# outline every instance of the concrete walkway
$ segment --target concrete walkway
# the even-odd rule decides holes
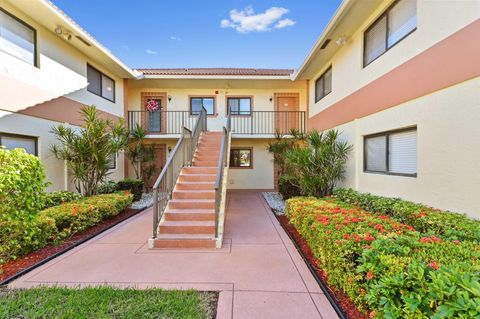
[[[147,239],[151,232],[152,214],[151,209],[120,224],[101,235],[40,267],[10,284],[11,288],[30,287],[41,284],[62,284],[72,286],[107,284],[123,287],[134,286],[139,288],[154,287],[221,291],[217,318],[338,318],[336,314],[314,279],[290,240],[269,209],[259,192],[253,191],[231,191],[228,196],[225,240],[223,248],[216,250],[147,250]]]

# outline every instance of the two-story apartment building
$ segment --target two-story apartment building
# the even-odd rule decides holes
[[[292,79],[309,81],[309,114],[308,127],[324,130],[337,128],[354,147],[344,185],[365,192],[394,197],[399,197],[479,217],[480,202],[477,195],[480,184],[480,57],[480,1],[427,1],[399,0],[395,1],[344,1]]]
[[[137,75],[51,3],[47,1],[12,1],[0,0],[0,144],[8,148],[21,147],[40,158],[45,167],[50,190],[65,189],[72,189],[64,163],[54,158],[49,149],[56,140],[50,132],[51,128],[62,123],[77,126],[81,123],[79,111],[83,105],[96,105],[105,117],[115,119],[124,116],[124,79],[133,78]],[[119,179],[124,177],[123,154],[112,162],[112,178]]]
[[[172,151],[180,136],[181,129],[185,126],[191,130],[202,106],[207,110],[208,130],[220,131],[228,114],[232,117],[232,145],[230,170],[228,185],[229,189],[274,189],[274,165],[272,155],[267,152],[266,145],[278,132],[287,135],[291,128],[306,131],[306,114],[307,90],[306,81],[291,81],[292,70],[202,68],[204,69],[147,69],[137,70],[145,75],[141,80],[128,80],[128,122],[131,128],[139,124],[149,132],[148,140],[157,145],[159,150],[158,166],[162,167],[168,154]],[[146,103],[152,99],[158,101],[160,109],[153,113],[146,110]]]
[[[337,128],[354,147],[343,185],[362,191],[414,200],[441,208],[464,212],[477,217],[480,203],[476,195],[480,180],[478,165],[480,161],[480,128],[477,124],[480,119],[480,1],[379,0],[375,1],[344,0],[298,70],[244,69],[227,68],[153,69],[131,70],[47,0],[31,1],[0,0],[0,143],[8,147],[23,147],[39,156],[45,164],[52,190],[70,187],[65,166],[50,155],[49,147],[54,141],[49,129],[60,122],[78,126],[78,111],[82,104],[95,104],[107,117],[124,117],[131,129],[138,123],[149,132],[148,142],[158,146],[158,167],[163,166],[180,137],[183,127],[192,128],[201,108],[207,109],[209,130],[220,132],[227,114],[231,114],[232,135],[228,189],[271,189],[275,187],[274,163],[265,146],[277,130],[287,133],[290,128],[327,130]],[[115,179],[134,175],[127,161],[119,154],[113,169]],[[146,104],[154,99],[161,108],[154,112],[146,111]]]

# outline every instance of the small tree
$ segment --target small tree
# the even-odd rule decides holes
[[[154,145],[149,145],[145,143],[145,139],[148,132],[141,127],[138,123],[133,130],[129,134],[130,139],[126,151],[126,155],[130,162],[134,170],[136,178],[143,180],[145,189],[148,190],[151,184],[153,178],[158,169],[155,162],[156,160],[157,151]]]
[[[286,137],[277,131],[275,135],[275,139],[267,144],[267,151],[273,154],[274,161],[277,166],[278,172],[278,188],[284,199],[287,199],[291,197],[300,195],[300,189],[289,180],[290,176],[286,174],[287,168],[287,159],[286,155],[288,150],[294,149],[305,145],[305,134],[295,129],[291,129],[289,133],[290,136]]]
[[[128,133],[126,129],[122,118],[117,121],[101,118],[99,113],[95,106],[84,106],[80,112],[83,120],[83,124],[80,130],[62,125],[52,128],[51,132],[57,137],[60,145],[52,145],[51,150],[57,159],[66,161],[67,167],[73,174],[73,181],[78,192],[82,193],[86,196],[90,196],[96,194],[100,183],[105,180],[109,173],[109,165],[112,157],[126,146],[128,141]]]
[[[345,166],[350,152],[353,147],[345,141],[338,140],[340,133],[336,130],[332,130],[325,132],[320,132],[314,130],[307,134],[307,146],[294,148],[287,150],[286,155],[286,175],[289,181],[298,187],[302,195],[315,196],[321,197],[331,195],[337,182],[344,178],[345,170]]]

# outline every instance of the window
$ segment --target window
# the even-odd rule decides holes
[[[252,148],[232,148],[230,154],[230,167],[233,168],[253,168],[252,153],[253,152]]]
[[[332,91],[332,69],[330,66],[315,82],[315,102],[317,102],[327,95]]]
[[[37,66],[36,49],[36,32],[33,28],[6,12],[0,8],[0,50],[18,58],[32,65]]]
[[[227,100],[227,114],[236,115],[252,115],[251,110],[252,112],[251,105],[252,99],[249,97],[228,97]]]
[[[417,24],[416,5],[416,0],[400,0],[396,2],[381,15],[367,30],[364,35],[364,66],[366,66],[377,58],[416,29]]]
[[[409,129],[394,131],[364,137],[364,171],[397,175],[416,176],[417,172],[417,129]]]
[[[102,97],[110,101],[115,102],[115,84],[114,80],[99,71],[91,66],[87,64],[87,77],[88,83],[87,90],[92,93]]]
[[[108,157],[109,162],[108,167],[108,169],[112,170],[116,169],[116,164],[117,154],[113,154],[113,155]]]
[[[38,155],[37,142],[37,138],[35,137],[19,135],[11,134],[0,133],[0,146],[5,146],[6,149],[11,150],[18,148],[22,148],[28,153],[36,156]]]
[[[191,97],[190,100],[190,114],[193,115],[199,115],[203,106],[206,110],[208,115],[215,115],[215,98],[213,97]]]

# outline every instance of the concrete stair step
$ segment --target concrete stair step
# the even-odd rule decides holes
[[[202,234],[159,234],[157,238],[154,241],[154,248],[166,249],[191,248],[215,248],[215,240],[214,236]]]
[[[187,220],[196,221],[215,221],[215,209],[192,209],[188,210],[182,209],[168,209],[164,212],[165,220],[168,221],[183,221]]]
[[[215,221],[197,221],[171,220],[167,221],[165,220],[160,224],[159,229],[159,234],[204,234],[215,235]]]
[[[177,179],[181,182],[214,182],[216,179],[216,174],[180,174],[179,179]]]
[[[184,174],[216,174],[217,172],[217,167],[215,166],[211,166],[213,167],[185,167],[183,168],[181,173]]]
[[[214,161],[206,160],[198,160],[194,159],[193,162],[193,166],[196,167],[205,167],[218,165],[218,160]]]
[[[176,187],[175,185],[175,190],[210,190],[215,188],[215,182],[177,182]]]
[[[215,190],[174,190],[172,195],[173,199],[215,199]]]
[[[213,199],[171,199],[168,204],[168,208],[171,209],[215,209],[215,200]]]

